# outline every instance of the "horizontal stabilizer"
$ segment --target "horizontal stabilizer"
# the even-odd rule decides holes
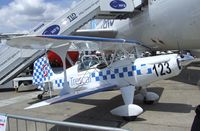
[[[81,91],[75,92],[61,96],[59,96],[43,101],[32,105],[24,109],[31,109],[40,107],[49,105],[62,102],[71,100],[80,98],[86,96],[100,92],[110,89],[112,89],[116,87],[116,85],[108,84],[103,84],[105,85],[91,88]]]

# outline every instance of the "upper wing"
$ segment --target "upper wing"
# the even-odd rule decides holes
[[[11,46],[19,48],[34,49],[42,49],[57,48],[63,46],[68,46],[75,45],[73,46],[80,50],[88,49],[101,50],[113,50],[117,48],[119,48],[119,46],[123,46],[125,48],[129,48],[133,46],[139,45],[149,48],[135,40],[116,39],[110,38],[91,37],[77,36],[67,36],[51,35],[47,35],[45,36],[24,36],[16,37],[12,39],[7,42],[8,45]]]
[[[74,99],[76,99],[86,96],[100,92],[110,89],[112,89],[116,87],[116,85],[110,84],[103,84],[105,85],[100,85],[96,87],[93,86],[92,88],[88,88],[82,91],[74,92],[73,92],[69,94],[64,95],[55,97],[41,102],[34,104],[24,109],[31,109],[35,108],[49,105],[62,102],[67,101]]]
[[[91,29],[89,30],[77,30],[77,31],[72,33],[72,35],[79,36],[86,36],[95,37],[110,38],[115,38],[118,32],[117,30],[111,29]]]

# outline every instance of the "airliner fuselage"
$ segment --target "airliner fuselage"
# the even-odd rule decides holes
[[[179,50],[185,49],[189,50],[190,49],[200,49],[200,1],[198,0],[149,0],[147,5],[141,8],[141,10],[131,18],[126,20],[115,20],[114,23],[110,22],[113,27],[117,28],[118,32],[117,37],[122,38],[131,39],[135,39],[143,43],[156,50],[159,49],[167,50],[168,49],[181,49]]]

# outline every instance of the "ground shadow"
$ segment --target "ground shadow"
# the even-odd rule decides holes
[[[30,105],[35,104],[39,102],[44,101],[57,96],[58,95],[52,95],[51,97],[48,95],[44,95],[42,99],[38,99],[37,96],[31,100],[34,100],[28,103]]]
[[[192,105],[185,104],[175,103],[165,103],[159,102],[159,99],[158,102],[152,105],[147,105],[142,103],[138,104],[145,110],[143,111],[152,111],[167,112],[182,113],[190,113],[192,109],[193,110],[194,110],[194,106],[193,108]],[[164,89],[165,88],[159,87],[152,87],[147,89],[149,90],[147,91],[151,91],[157,93],[160,97],[160,99],[163,93]]]
[[[141,106],[144,110],[145,111],[152,111],[167,112],[182,113],[189,113],[193,110],[195,110],[195,107],[192,107],[192,105],[185,104],[175,103],[161,103],[159,102],[153,105],[141,105]]]
[[[200,70],[196,68],[199,68],[200,66],[200,64],[198,63],[193,63],[183,69],[179,75],[175,77],[171,78],[171,80],[176,80],[174,81],[182,82],[188,84],[196,85],[200,86]]]
[[[120,128],[127,124],[127,121],[123,119],[120,117],[118,117],[111,115],[110,110],[111,110],[123,104],[123,101],[121,95],[119,95],[114,97],[109,100],[105,100],[85,99],[78,99],[70,102],[80,103],[84,104],[95,105],[95,107],[88,110],[86,110],[68,118],[63,121],[70,122],[74,122],[79,123],[96,125],[103,126],[115,127]],[[146,111],[150,110],[151,111],[169,112],[182,113],[187,113],[192,112],[190,111],[195,109],[190,105],[175,103],[159,103],[159,102],[153,105],[144,105],[144,104],[137,101],[134,101],[139,105]],[[148,88],[148,91],[152,91],[155,92],[161,96],[163,92],[164,88],[156,87],[151,87],[153,88]],[[54,126],[54,127],[50,129],[50,131],[61,130],[67,130],[68,128],[58,126]],[[146,120],[140,117],[139,117],[135,120],[138,121],[146,121]],[[81,129],[72,128],[71,130],[75,131]]]
[[[95,107],[88,110],[86,110],[75,115],[70,117],[70,118],[63,120],[69,122],[73,122],[87,124],[97,125],[102,126],[117,127],[121,127],[125,124],[128,123],[122,119],[123,118],[113,116],[110,114],[110,110],[122,104],[123,102],[120,95],[108,100],[103,100],[85,99],[78,99],[70,102],[80,103],[84,104],[95,105]],[[54,127],[49,130],[52,131],[56,131],[57,129],[62,130],[67,130],[68,128],[58,126],[54,126]],[[77,131],[81,129],[71,128],[71,130],[75,131]]]
[[[0,92],[12,92],[16,90],[13,88],[6,88],[4,89],[0,89]]]

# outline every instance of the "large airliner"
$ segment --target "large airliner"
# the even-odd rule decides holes
[[[199,4],[200,6],[200,0],[144,0],[142,7],[138,8],[138,12],[133,14],[132,18],[124,20],[105,20],[100,23],[100,25],[96,27],[100,29],[96,36],[109,37],[113,37],[129,39],[135,39],[147,45],[151,48],[155,50],[167,50],[176,49],[181,50],[200,49],[200,9]],[[77,35],[88,33],[87,35],[94,35],[94,32],[90,34],[90,31],[78,31]],[[106,34],[106,30],[108,31]]]
[[[74,35],[105,37],[113,37],[138,40],[149,47],[154,50],[169,50],[174,49],[183,50],[200,49],[200,9],[199,4],[200,6],[200,0],[142,0],[143,2],[142,6],[138,8],[138,11],[133,13],[132,17],[125,20],[103,20],[95,30],[80,30],[74,33]]]

